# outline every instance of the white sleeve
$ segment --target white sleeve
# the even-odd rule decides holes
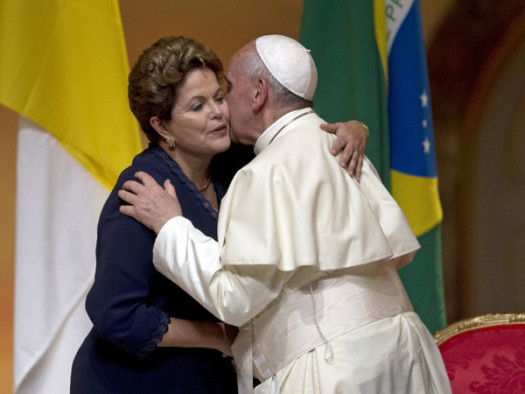
[[[221,269],[218,244],[215,240],[205,235],[193,226],[191,222],[184,217],[178,216],[168,221],[161,229],[156,239],[153,251],[153,263],[157,271],[175,283],[194,298],[213,314],[217,315],[209,290],[209,284],[215,272]]]
[[[292,274],[279,271],[276,266],[232,266],[222,267],[219,257],[218,243],[195,228],[190,221],[182,217],[176,217],[167,222],[158,234],[153,251],[153,261],[157,270],[184,290],[218,318],[230,324],[238,326],[242,325],[261,311],[280,294],[283,285]]]

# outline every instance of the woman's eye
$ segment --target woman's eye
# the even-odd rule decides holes
[[[190,109],[194,112],[200,112],[198,111],[202,110],[202,104],[198,104],[194,106]]]
[[[224,101],[224,97],[222,96],[218,96],[220,97],[215,98],[215,101],[220,104],[222,104]]]

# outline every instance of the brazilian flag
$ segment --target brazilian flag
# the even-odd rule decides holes
[[[441,232],[442,211],[439,198],[430,96],[421,21],[419,1],[367,0],[305,0],[304,5],[300,41],[311,50],[319,72],[319,84],[314,98],[315,110],[325,119],[331,122],[355,119],[366,123],[371,131],[366,153],[376,167],[383,181],[404,211],[413,230],[422,246],[412,263],[402,269],[400,273],[414,308],[432,333],[446,326],[441,259]]]

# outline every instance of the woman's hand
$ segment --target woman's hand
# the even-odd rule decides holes
[[[350,176],[354,177],[359,182],[361,175],[365,149],[369,136],[368,127],[362,122],[352,120],[347,122],[339,122],[331,124],[322,124],[321,127],[324,131],[334,134],[336,134],[337,138],[332,145],[330,152],[335,156],[340,153],[339,163],[347,171]]]
[[[208,321],[194,321],[171,317],[167,330],[162,339],[158,344],[159,347],[205,348],[218,350],[226,357],[232,357],[232,353],[231,346],[238,333],[238,328],[221,322],[220,323]]]
[[[218,345],[218,350],[222,352],[224,356],[229,357],[233,357],[231,347],[239,331],[237,327],[224,323],[218,323],[222,330],[222,338],[219,338]]]
[[[134,175],[140,182],[130,180],[125,182],[122,189],[118,191],[118,197],[130,205],[121,205],[120,212],[125,215],[132,217],[152,230],[157,234],[167,221],[176,216],[182,216],[182,211],[174,187],[168,179],[164,183],[164,187],[161,187],[151,176],[144,172],[138,172]]]

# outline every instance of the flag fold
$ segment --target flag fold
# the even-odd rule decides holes
[[[68,393],[72,358],[91,325],[84,309],[84,298],[92,280],[95,264],[96,225],[100,210],[119,173],[141,149],[140,134],[127,103],[127,85],[128,63],[117,0],[90,0],[86,1],[46,0],[35,2],[5,0],[0,3],[0,103],[20,113],[20,128],[18,137],[16,231],[14,359],[14,392],[19,393]]]

